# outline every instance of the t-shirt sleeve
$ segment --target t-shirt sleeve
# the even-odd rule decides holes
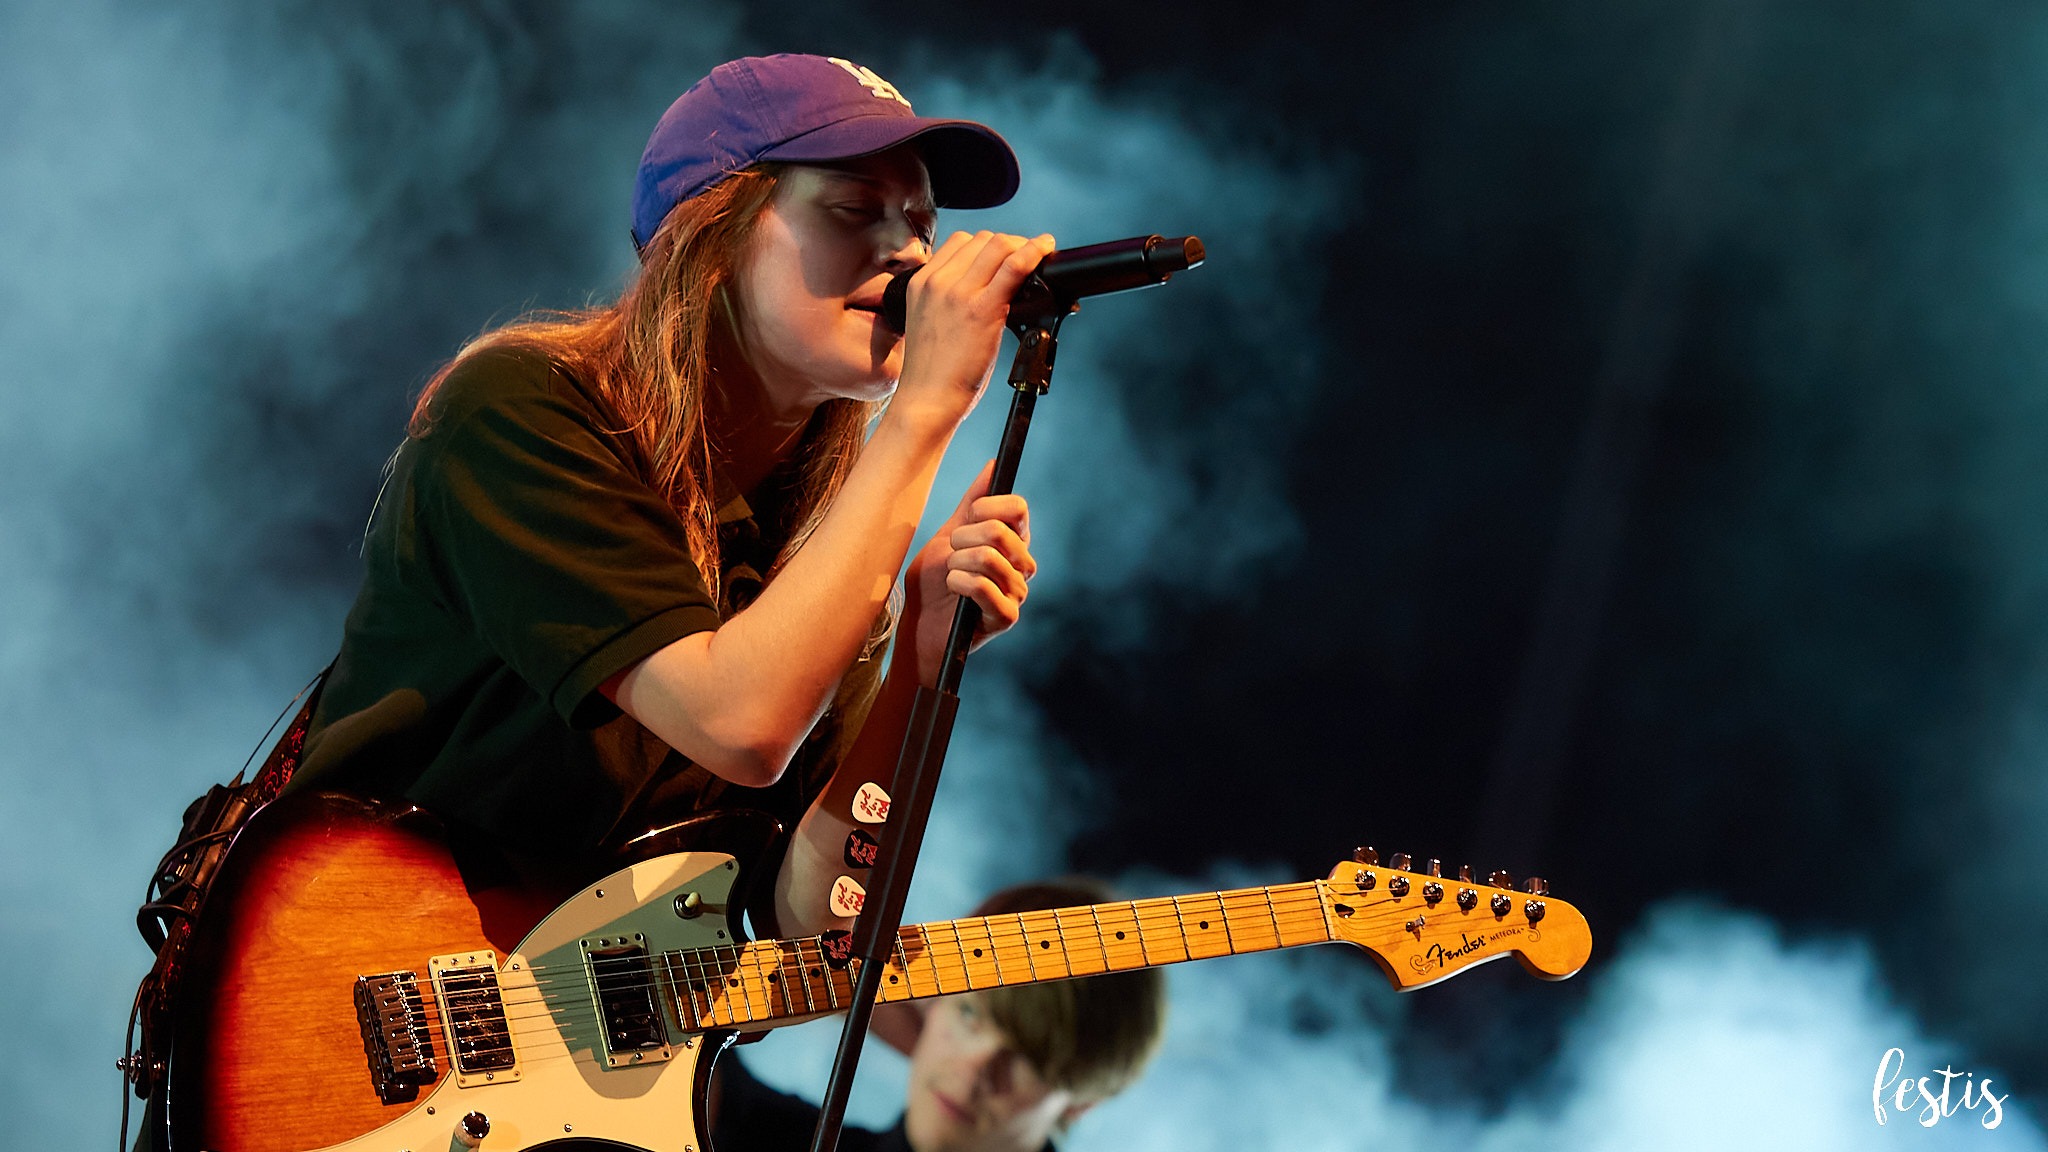
[[[536,356],[485,352],[458,366],[436,394],[430,426],[401,451],[411,553],[399,563],[574,727],[594,727],[618,714],[597,688],[607,679],[684,635],[718,628],[720,616],[687,547],[683,524],[668,502],[639,478],[623,435],[603,430],[608,418],[576,385]]]

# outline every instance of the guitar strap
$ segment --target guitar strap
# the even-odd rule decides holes
[[[187,807],[177,840],[156,866],[137,916],[137,928],[156,956],[153,965],[139,986],[129,1025],[128,1052],[117,1063],[136,1096],[149,1101],[139,1147],[169,1148],[161,1103],[169,1063],[176,991],[186,947],[209,890],[238,833],[257,812],[280,794],[299,766],[306,736],[331,663],[300,693],[301,705],[252,778],[244,782],[246,768],[225,785],[215,784]],[[123,1142],[126,1138],[127,1096],[123,1097]]]

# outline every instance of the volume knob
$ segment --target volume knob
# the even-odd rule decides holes
[[[488,1117],[481,1112],[473,1111],[463,1116],[457,1126],[454,1136],[456,1143],[461,1147],[474,1149],[480,1146],[483,1140],[489,1133],[491,1126]]]

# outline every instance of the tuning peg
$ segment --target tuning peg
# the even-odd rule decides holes
[[[1470,865],[1466,864],[1459,867],[1457,877],[1460,882],[1467,883],[1473,883],[1472,869]]]
[[[1547,882],[1540,877],[1532,876],[1523,881],[1522,890],[1527,893],[1539,896],[1544,896],[1548,894]]]
[[[1442,875],[1442,863],[1440,859],[1434,858],[1430,858],[1425,865],[1425,873],[1431,877],[1440,878]]]
[[[1396,852],[1390,856],[1388,866],[1397,870],[1405,871],[1409,870],[1412,862],[1411,858],[1407,853]]]
[[[1504,870],[1495,870],[1489,874],[1488,884],[1494,887],[1511,890],[1514,886],[1512,876]]]
[[[1368,846],[1360,846],[1354,849],[1353,858],[1354,862],[1369,866],[1375,866],[1379,864],[1379,856],[1375,848]]]

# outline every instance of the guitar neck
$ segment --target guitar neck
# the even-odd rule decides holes
[[[1333,941],[1320,882],[1307,882],[916,924],[901,928],[883,976],[878,1004],[998,987],[1139,969],[1191,960]],[[813,937],[665,953],[662,957],[680,1018],[691,1029],[745,1027],[840,1010],[850,1005],[858,963],[833,957],[827,938]]]

